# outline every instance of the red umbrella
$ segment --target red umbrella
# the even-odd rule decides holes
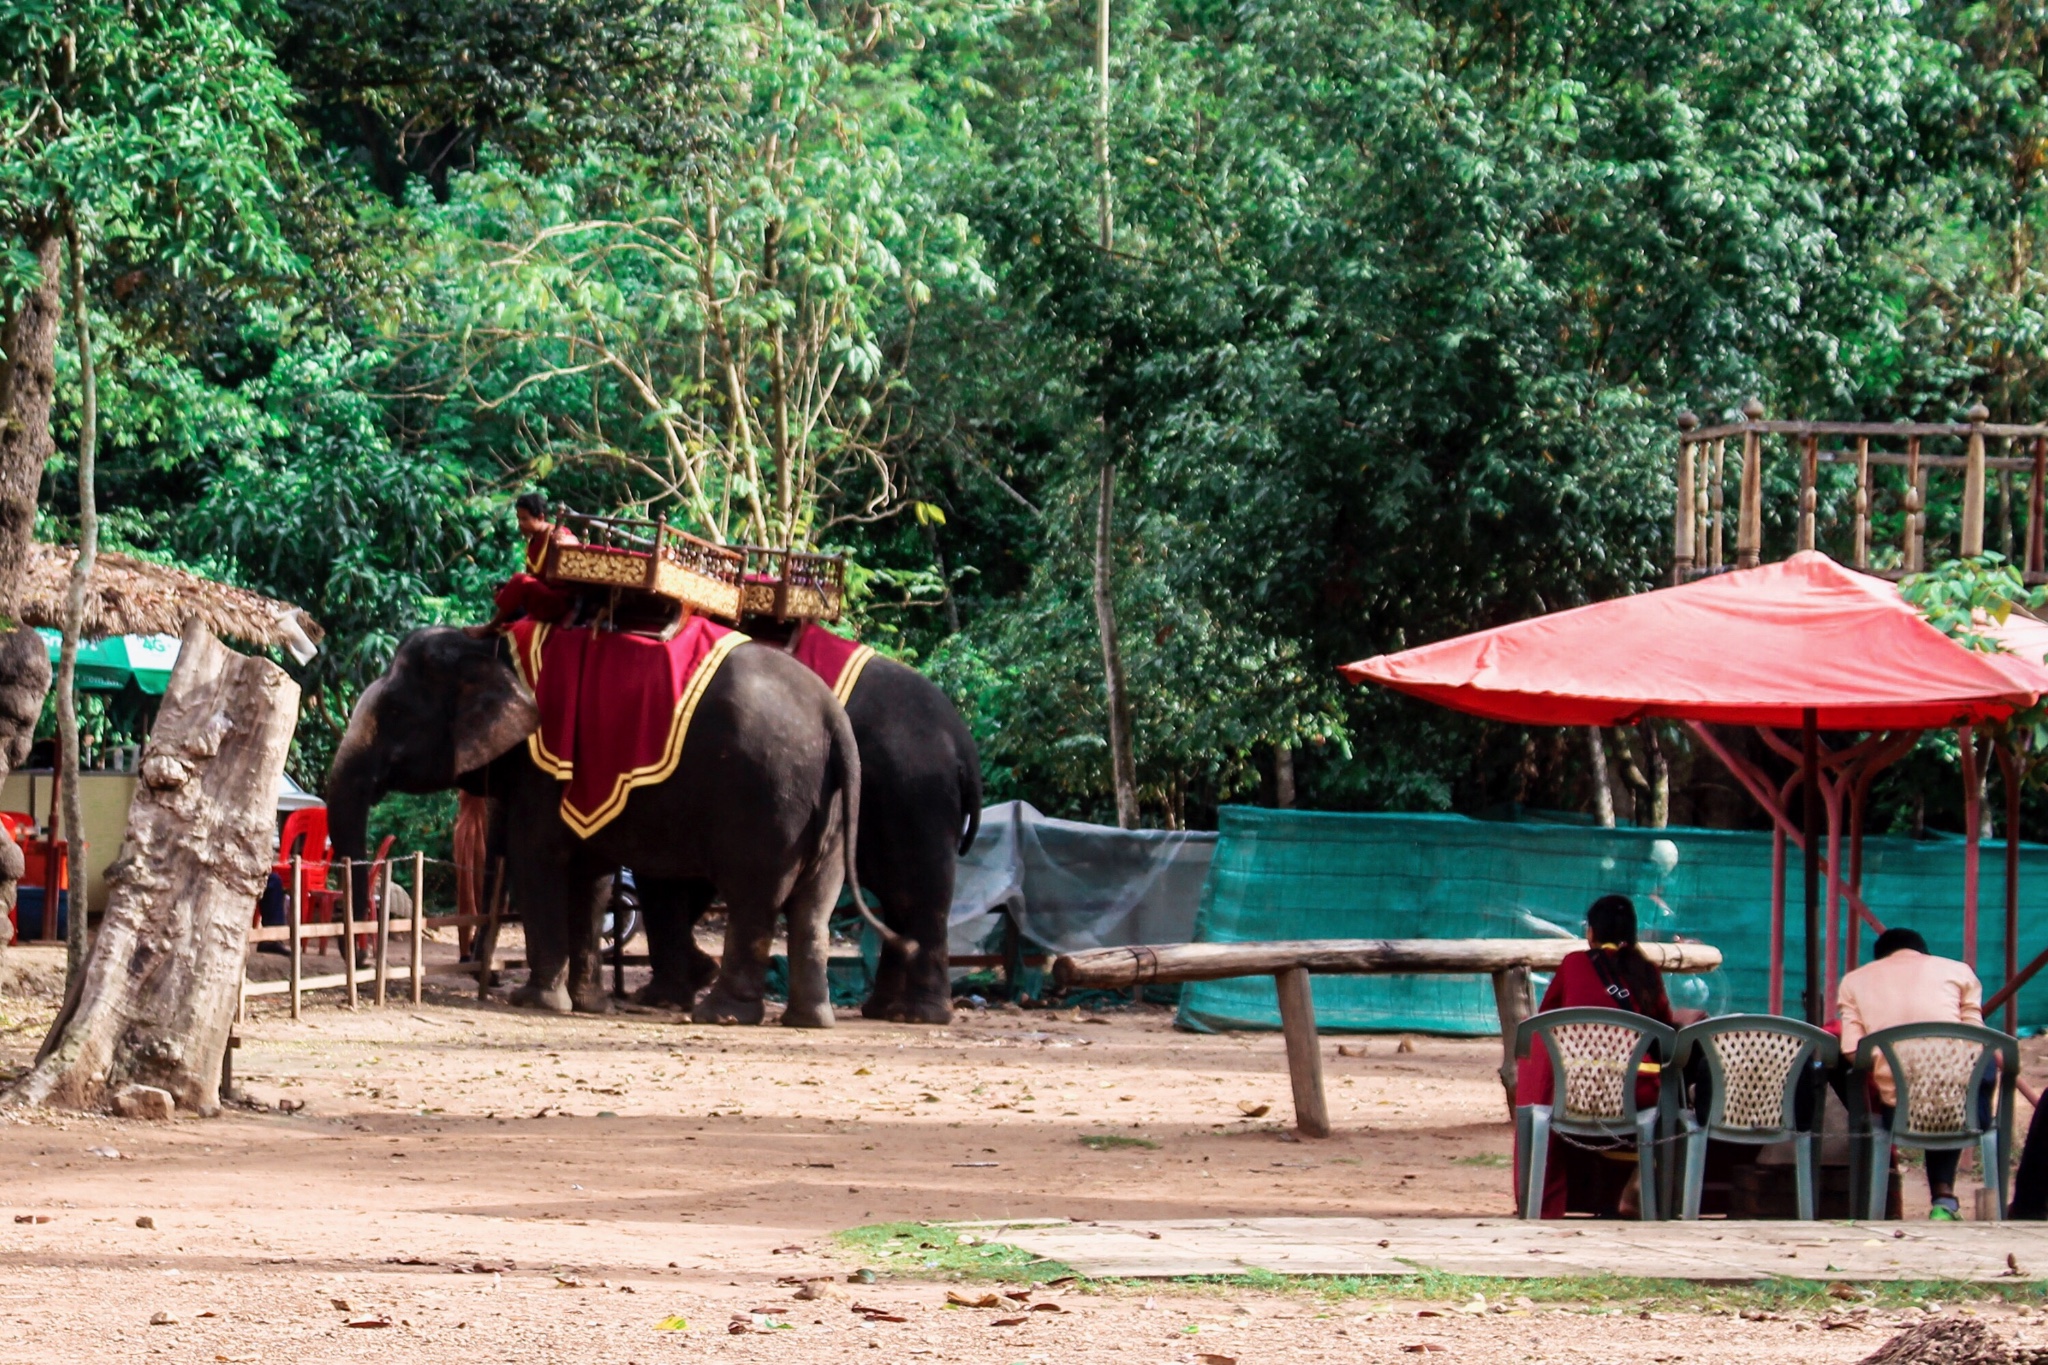
[[[1812,721],[1823,730],[1924,729],[2003,718],[2048,691],[2048,668],[2019,656],[1966,651],[1933,627],[1884,580],[1847,570],[1818,552],[1801,552],[1788,560],[1551,614],[1343,666],[1339,673],[1353,682],[1372,681],[1462,711],[1500,720],[1547,725],[1620,725],[1647,717],[1791,727]]]
[[[2037,657],[1968,651],[1933,627],[1885,580],[1847,570],[1818,552],[1802,552],[1787,560],[1551,614],[1343,666],[1340,674],[1354,682],[1371,681],[1462,711],[1498,720],[1543,725],[1620,725],[1648,717],[1802,729],[1808,1014],[1817,1023],[1825,1013],[1820,987],[1818,730],[1915,730],[2000,720],[2048,693],[2048,669]]]

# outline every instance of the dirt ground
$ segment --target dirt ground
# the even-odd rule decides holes
[[[982,1362],[1377,1360],[1435,1353],[1477,1362],[1855,1361],[1916,1310],[1874,1311],[1844,1331],[1808,1312],[1749,1321],[1728,1310],[1644,1312],[1521,1304],[1449,1305],[1224,1288],[1008,1286],[1062,1312],[948,1308],[942,1281],[847,1282],[866,1261],[833,1234],[880,1222],[1352,1213],[1378,1215],[1509,1214],[1509,1134],[1491,1041],[1373,1038],[1353,1057],[1325,1041],[1335,1139],[1292,1141],[1280,1038],[1177,1033],[1166,1010],[966,1012],[944,1030],[843,1020],[830,1033],[692,1026],[665,1012],[560,1018],[513,1010],[435,982],[425,1005],[348,1010],[328,991],[295,1024],[275,998],[252,1002],[235,1070],[255,1108],[160,1125],[34,1114],[0,1129],[12,1176],[0,1233],[0,1360],[76,1361],[85,1347],[110,1358],[212,1361],[883,1361],[909,1357]],[[0,1000],[0,1064],[26,1065],[47,1026],[62,965],[45,950],[13,950]],[[1975,1310],[2024,1340],[2048,1342],[2040,1317],[1999,1304]],[[1144,1139],[1157,1147],[1084,1143],[1109,1136]]]

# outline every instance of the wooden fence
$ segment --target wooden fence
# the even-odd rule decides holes
[[[409,1003],[420,1004],[427,975],[477,977],[480,999],[488,990],[501,963],[495,960],[499,928],[510,917],[503,863],[499,860],[483,913],[434,916],[425,914],[425,855],[416,852],[406,859],[385,859],[372,865],[371,876],[376,888],[373,913],[359,921],[356,916],[352,859],[338,859],[329,865],[340,869],[342,886],[336,898],[338,919],[307,924],[302,914],[306,896],[304,858],[293,856],[285,925],[251,926],[246,943],[288,943],[289,976],[282,980],[251,981],[244,972],[237,1017],[245,1015],[248,998],[270,995],[289,995],[291,1018],[302,1018],[302,997],[307,991],[345,989],[349,1008],[360,1005],[363,985],[370,985],[373,1004],[387,1004],[393,975],[390,948],[394,935],[407,938],[410,952],[402,970]],[[428,973],[424,961],[424,939],[429,927],[478,928],[473,962]],[[342,971],[305,975],[305,944],[339,938]],[[401,918],[390,914],[396,867],[402,862],[410,866],[411,913]],[[354,946],[357,935],[374,935],[374,965],[354,966]]]
[[[1987,548],[1987,501],[1995,515],[1991,548],[2006,551],[2032,584],[2048,580],[2048,425],[1990,423],[1988,409],[1977,404],[1963,423],[1855,422],[1764,420],[1762,403],[1753,398],[1744,405],[1742,421],[1704,426],[1689,412],[1678,415],[1673,582],[1729,568],[1724,508],[1730,476],[1737,487],[1732,568],[1755,567],[1763,556],[1765,486],[1796,486],[1796,549],[1824,548],[1852,568],[1894,578],[1927,569],[1930,497],[1951,505],[1954,513],[1941,517],[1942,549],[1959,557],[1977,556]],[[1790,457],[1796,464],[1796,479],[1765,479],[1765,460]],[[1879,543],[1880,530],[1896,543]]]

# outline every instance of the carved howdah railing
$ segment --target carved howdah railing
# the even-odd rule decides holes
[[[1882,423],[1764,420],[1761,402],[1749,400],[1741,422],[1703,427],[1691,412],[1679,415],[1673,581],[1680,582],[1731,567],[1752,567],[1765,556],[1767,531],[1782,551],[1821,549],[1854,568],[1894,579],[1923,570],[1933,561],[1997,550],[2019,565],[2030,583],[2048,582],[2048,525],[2044,525],[2044,493],[2048,493],[2048,426],[1990,423],[1988,410],[1978,404],[1962,423]],[[1737,487],[1732,561],[1726,556],[1725,493],[1731,478]],[[1792,517],[1766,517],[1766,496],[1775,510],[1792,503]],[[1987,502],[1995,520],[1987,539]]]

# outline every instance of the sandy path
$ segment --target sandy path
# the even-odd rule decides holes
[[[997,1312],[944,1308],[944,1284],[845,1284],[859,1260],[830,1240],[836,1230],[880,1221],[1342,1213],[1507,1213],[1507,1127],[1490,1042],[1370,1040],[1363,1058],[1330,1057],[1331,1106],[1341,1135],[1325,1144],[1285,1140],[1286,1086],[1278,1036],[1209,1037],[1173,1032],[1167,1013],[967,1013],[949,1030],[846,1021],[829,1033],[695,1027],[662,1015],[554,1019],[436,993],[428,1005],[348,1013],[323,996],[300,1024],[266,1001],[241,1028],[238,1076],[258,1102],[303,1101],[298,1114],[240,1112],[163,1126],[42,1115],[3,1129],[12,1172],[0,1242],[0,1359],[76,1361],[84,1339],[117,1359],[561,1361],[950,1359],[982,1361],[1380,1359],[1432,1342],[1472,1361],[1856,1360],[1876,1346],[1878,1333],[1693,1315],[1647,1319],[1552,1311],[1417,1318],[1412,1306],[1327,1303],[1305,1294],[1053,1291],[1067,1310],[996,1328]],[[50,1005],[47,975],[3,998],[5,1061],[26,1062]],[[728,1333],[733,1314],[777,1312],[793,1329]],[[894,1308],[906,1323],[864,1323],[852,1303]],[[791,1280],[830,1277],[823,1299],[798,1301]],[[1089,1135],[1139,1138],[1159,1145],[1090,1150]],[[1245,1118],[1239,1103],[1273,1103],[1273,1115]],[[656,1330],[673,1313],[689,1330]]]

